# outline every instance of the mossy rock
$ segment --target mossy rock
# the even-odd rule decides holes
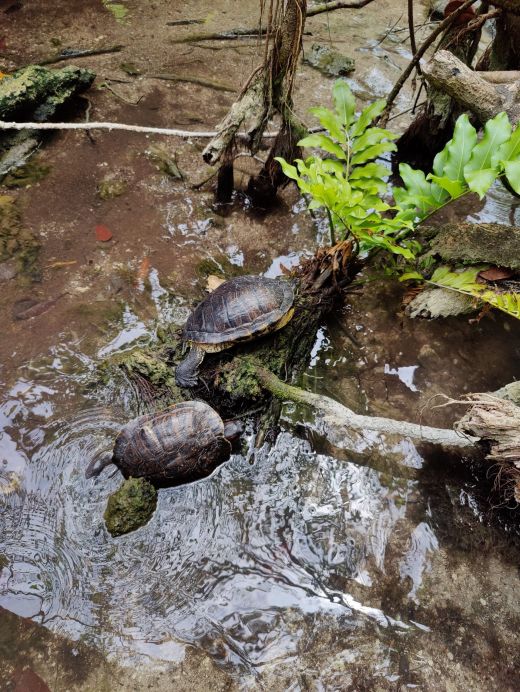
[[[108,176],[100,181],[97,187],[97,193],[102,200],[108,200],[120,196],[126,192],[127,188],[127,182],[122,178],[115,176]]]
[[[421,231],[427,236],[434,236],[430,241],[430,249],[426,256],[440,257],[442,260],[451,262],[455,261],[471,264],[487,263],[513,269],[520,269],[520,228],[496,223],[477,223],[462,222],[454,224],[445,224],[439,230],[425,228]]]
[[[36,65],[31,65],[3,78],[0,82],[0,120],[15,120],[22,116],[38,121],[46,121],[56,114],[57,110],[74,96],[89,88],[95,77],[95,73],[89,70],[72,66],[52,70]]]
[[[114,537],[126,534],[143,526],[149,521],[155,511],[157,504],[157,491],[154,486],[143,478],[129,478],[109,497],[104,515],[107,530]]]
[[[14,198],[4,195],[0,195],[0,263],[10,260],[14,266],[16,273],[25,275],[32,279],[38,279],[38,274],[36,267],[40,245],[35,235],[22,225],[20,214]]]
[[[355,60],[325,45],[314,43],[310,51],[306,52],[304,59],[304,63],[308,64],[318,70],[326,76],[335,77],[350,74],[355,68]]]
[[[10,172],[2,181],[2,185],[8,188],[19,188],[28,187],[44,179],[50,171],[50,166],[41,163],[35,159],[33,159],[23,165],[13,169]]]

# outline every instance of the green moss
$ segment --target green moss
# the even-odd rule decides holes
[[[232,263],[229,258],[225,254],[220,254],[213,257],[206,257],[200,261],[196,268],[196,272],[200,278],[205,279],[212,274],[226,279],[230,279],[244,274],[244,269]]]
[[[134,531],[147,523],[155,511],[157,504],[157,491],[152,484],[142,478],[128,478],[120,488],[109,497],[104,515],[105,522],[108,530],[112,536],[119,536]]]
[[[10,563],[10,561],[5,554],[1,553],[0,554],[0,572],[3,568],[7,567]]]
[[[16,119],[20,116],[24,116],[28,119],[44,121],[50,119],[60,107],[75,95],[90,87],[96,75],[92,71],[72,66],[54,70],[50,70],[37,65],[33,65],[22,69],[0,80],[0,119],[5,120]]]
[[[177,164],[177,156],[175,152],[171,153],[169,152],[163,147],[159,145],[152,145],[147,149],[146,154],[148,157],[160,171],[176,179],[183,180],[184,177]]]
[[[235,358],[221,368],[219,384],[220,388],[233,398],[237,398],[258,399],[262,394],[262,389],[259,383],[255,368],[252,361],[247,358]]]
[[[127,182],[120,178],[113,176],[107,176],[97,185],[97,193],[101,199],[106,200],[120,196],[126,192],[127,186]]]
[[[2,180],[2,185],[9,188],[18,188],[27,187],[36,183],[43,179],[50,172],[50,166],[41,164],[35,158],[27,163],[13,170]]]
[[[32,233],[22,225],[20,214],[14,199],[8,196],[0,196],[0,263],[12,259],[15,263],[17,273],[23,274],[31,279],[37,279],[39,275],[36,266],[40,247],[40,243]]]

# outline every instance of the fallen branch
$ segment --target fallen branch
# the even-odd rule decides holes
[[[37,61],[37,65],[46,65],[55,64],[62,61],[70,60],[74,60],[86,57],[120,52],[126,47],[123,45],[113,45],[115,46],[101,47],[97,49],[75,50],[71,50],[65,53],[61,53],[57,55]],[[32,62],[27,65],[16,68],[18,70],[22,69],[36,63]]]
[[[307,9],[307,17],[311,17],[323,13],[333,11],[339,9],[361,9],[375,0],[359,0],[356,2],[333,1],[312,5]]]
[[[177,136],[183,138],[213,138],[219,134],[217,131],[189,131],[176,129],[131,125],[120,123],[102,122],[60,123],[18,122],[12,122],[0,121],[0,130],[91,130],[95,129],[116,130],[172,136]],[[273,138],[277,136],[279,132],[264,132],[262,136],[266,138]],[[237,133],[236,136],[240,138],[249,139],[248,133]]]
[[[436,87],[446,92],[459,103],[476,115],[482,124],[502,111],[507,113],[513,125],[520,121],[520,81],[513,78],[512,82],[495,84],[488,80],[483,78],[482,73],[473,70],[459,60],[450,51],[438,51],[423,68],[423,72],[427,80]]]
[[[172,74],[147,74],[146,76],[149,78],[167,81],[185,83],[189,83],[213,89],[218,91],[236,93],[237,90],[233,87],[217,81],[202,78],[193,76],[184,76]]]
[[[278,399],[291,401],[312,406],[321,416],[326,427],[333,432],[347,438],[353,434],[358,436],[366,442],[373,443],[373,433],[406,437],[418,442],[440,445],[444,447],[466,449],[471,448],[478,442],[478,438],[464,435],[454,430],[424,426],[406,421],[393,420],[388,418],[368,416],[357,414],[342,404],[326,396],[307,391],[285,383],[271,372],[259,366],[256,370],[256,375],[261,384]]]

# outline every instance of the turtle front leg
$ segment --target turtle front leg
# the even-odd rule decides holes
[[[177,366],[175,376],[176,383],[179,387],[190,388],[196,386],[198,379],[198,369],[204,358],[205,354],[204,350],[196,346],[192,345],[191,349],[186,358]]]

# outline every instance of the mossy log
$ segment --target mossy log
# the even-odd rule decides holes
[[[30,121],[43,122],[54,119],[73,98],[90,87],[96,74],[89,70],[70,66],[60,69],[51,70],[37,65],[33,65],[22,69],[0,80],[0,120],[23,122]],[[12,133],[8,131],[0,136],[0,176],[5,175],[10,169],[19,165],[36,147],[41,139],[41,133],[33,130]]]

